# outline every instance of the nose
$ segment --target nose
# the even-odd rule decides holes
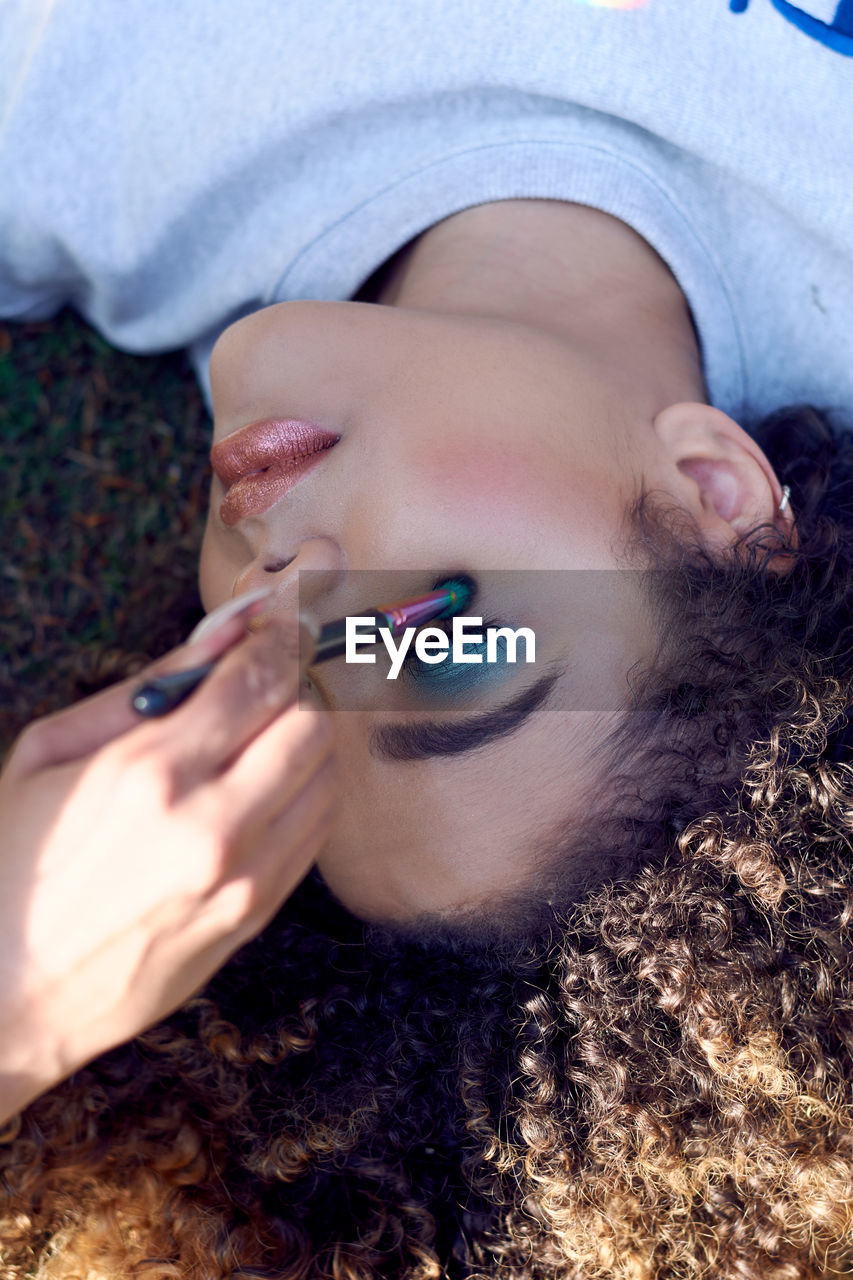
[[[331,538],[319,536],[304,539],[299,543],[295,556],[256,556],[235,581],[233,592],[235,596],[262,587],[273,586],[275,608],[286,613],[302,608],[315,609],[321,600],[327,600],[344,581],[346,574],[346,559],[342,548]]]

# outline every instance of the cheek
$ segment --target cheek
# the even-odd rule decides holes
[[[531,565],[543,566],[543,537],[567,554],[570,549],[577,567],[612,567],[609,551],[619,520],[618,494],[611,477],[591,460],[580,459],[573,465],[550,450],[510,448],[495,440],[476,450],[456,442],[436,453],[418,458],[415,465],[419,486],[439,520],[458,526],[461,517],[474,536],[478,533],[500,537],[501,543],[512,541],[516,554],[531,553]]]
[[[547,504],[546,471],[530,453],[520,450],[509,450],[498,441],[475,448],[461,442],[443,446],[439,455],[431,453],[417,459],[414,465],[424,489],[437,500],[452,508],[469,510],[477,515],[492,516],[499,510],[515,516],[533,515],[538,507]]]

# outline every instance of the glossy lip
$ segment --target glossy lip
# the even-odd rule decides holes
[[[244,426],[215,444],[209,452],[213,469],[226,488],[226,495],[220,507],[220,515],[225,525],[231,526],[248,516],[263,513],[316,467],[326,454],[340,440],[340,435],[314,423],[290,419],[264,419]]]

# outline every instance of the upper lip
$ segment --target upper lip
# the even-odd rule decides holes
[[[210,456],[213,469],[227,489],[220,515],[226,524],[232,524],[247,515],[264,511],[297,482],[314,463],[340,439],[340,435],[317,424],[295,419],[263,419],[248,424],[213,445]]]

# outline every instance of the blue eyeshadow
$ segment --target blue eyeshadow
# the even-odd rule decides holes
[[[482,654],[482,663],[453,663],[450,654],[441,662],[434,664],[422,663],[412,649],[403,664],[402,673],[409,686],[416,690],[420,696],[429,697],[432,693],[437,697],[446,698],[475,692],[485,686],[502,682],[510,671],[514,671],[518,664],[508,664],[507,659],[507,641],[503,635],[496,636],[497,662],[486,662],[486,635],[480,644],[467,642],[465,652],[471,655]],[[484,620],[482,631],[504,624]]]

